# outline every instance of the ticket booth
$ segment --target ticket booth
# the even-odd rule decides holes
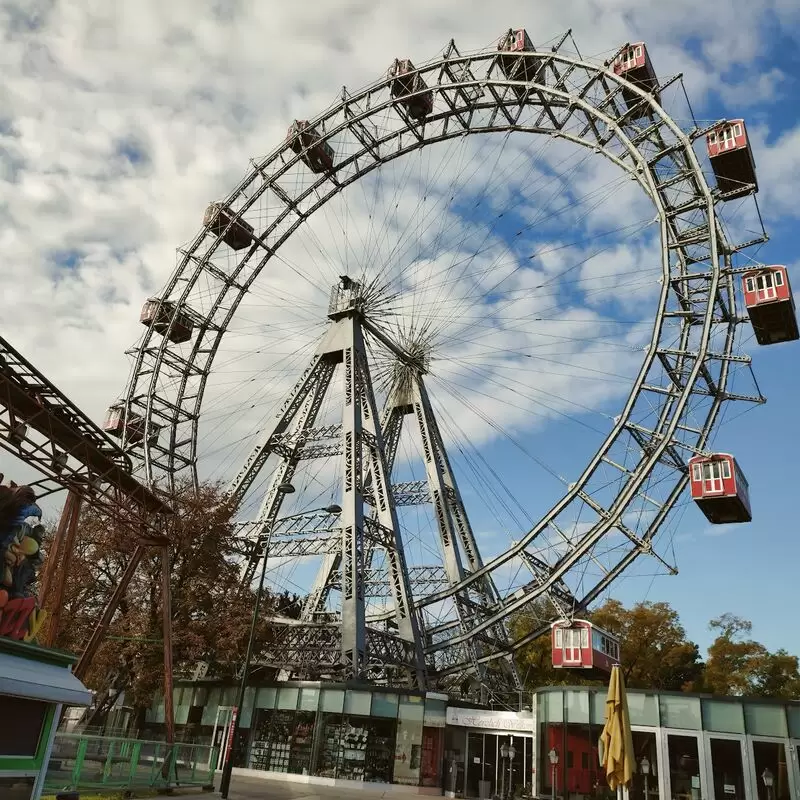
[[[76,658],[72,655],[0,635],[0,797],[4,800],[37,800],[41,795],[50,754],[62,708],[66,706],[87,706],[92,698],[90,692],[72,673],[71,668]]]

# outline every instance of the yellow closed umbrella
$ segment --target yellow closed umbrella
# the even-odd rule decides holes
[[[633,745],[624,680],[619,666],[615,665],[612,669],[606,702],[605,724],[600,737],[599,746],[601,757],[601,765],[605,772],[608,785],[611,790],[629,786],[635,769],[635,760],[633,750]]]

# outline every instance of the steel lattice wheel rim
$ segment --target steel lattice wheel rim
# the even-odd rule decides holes
[[[731,363],[747,361],[736,354],[737,299],[730,267],[736,250],[726,239],[715,208],[715,200],[691,144],[703,131],[684,132],[651,97],[607,68],[557,51],[524,53],[538,64],[535,84],[508,80],[500,70],[495,49],[461,57],[452,45],[443,56],[417,69],[434,97],[434,109],[422,125],[407,116],[391,97],[388,77],[351,96],[345,89],[339,102],[309,123],[337,145],[337,161],[331,174],[312,175],[286,142],[257,164],[223,203],[244,220],[266,214],[269,223],[256,227],[257,243],[239,252],[224,272],[214,265],[214,257],[225,244],[207,225],[181,253],[178,266],[159,296],[192,311],[196,331],[189,345],[179,348],[150,328],[134,351],[135,363],[125,399],[127,413],[143,415],[149,432],[161,427],[159,441],[143,446],[128,441],[125,448],[142,459],[142,468],[148,481],[197,480],[198,424],[206,382],[218,347],[243,297],[299,226],[339,192],[383,164],[434,143],[476,133],[527,132],[548,135],[582,145],[609,159],[637,182],[656,207],[661,240],[662,284],[651,340],[630,395],[605,442],[566,493],[528,533],[457,586],[416,600],[419,608],[442,601],[521,556],[535,540],[556,535],[559,520],[574,503],[593,509],[593,521],[546,570],[526,561],[534,579],[467,632],[445,635],[428,646],[428,654],[464,643],[545,593],[558,598],[563,577],[590,558],[594,544],[612,531],[628,543],[616,567],[573,602],[582,607],[591,602],[641,554],[653,552],[651,544],[689,480],[685,463],[691,453],[704,452],[724,401],[736,398],[727,392]],[[632,532],[624,522],[626,512],[645,495],[648,478],[666,471],[671,477],[670,490],[642,531]],[[605,506],[593,502],[593,481],[600,469],[618,469],[625,475],[614,502]],[[642,455],[634,470],[616,463],[612,455],[623,440],[640,448]],[[661,404],[651,429],[634,421],[642,398]],[[369,121],[381,114],[393,114],[397,127],[376,139]],[[677,319],[681,332],[671,348],[662,344],[665,319]],[[622,95],[623,89],[649,109],[646,117],[632,118]],[[280,181],[305,170],[301,192],[292,196]],[[538,629],[513,644],[517,648],[541,633]],[[218,286],[201,301],[205,286]]]

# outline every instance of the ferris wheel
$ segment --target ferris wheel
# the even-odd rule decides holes
[[[644,43],[626,44],[603,61],[582,59],[569,34],[537,50],[524,30],[511,30],[489,49],[461,54],[452,41],[441,56],[419,67],[397,58],[384,78],[355,93],[347,91],[317,118],[292,123],[285,141],[252,166],[227,198],[208,206],[198,235],[181,249],[172,278],[141,310],[145,332],[134,349],[131,381],[105,423],[153,483],[224,480],[239,509],[245,584],[263,568],[271,585],[300,595],[300,606],[274,617],[272,651],[263,657],[291,678],[360,678],[425,687],[518,686],[513,651],[585,608],[642,560],[649,570],[675,571],[668,548],[672,511],[693,496],[712,522],[750,519],[746,483],[734,459],[711,450],[711,436],[728,402],[764,402],[740,347],[741,272],[750,288],[781,271],[747,258],[747,249],[767,240],[760,235],[737,244],[726,231],[752,216],[756,169],[742,120],[695,123],[678,77],[659,82]],[[745,302],[762,341],[797,338],[786,309],[756,317],[758,301]],[[520,636],[508,622],[537,601],[539,619]],[[707,155],[717,182],[712,189],[704,172]],[[692,145],[704,138],[708,148],[701,158]]]

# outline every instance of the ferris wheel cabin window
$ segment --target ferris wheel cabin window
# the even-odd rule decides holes
[[[698,482],[702,480],[702,465],[698,463],[693,464],[693,468],[692,481]]]
[[[755,285],[753,277],[748,277],[745,282],[746,292],[753,292],[755,289]]]
[[[777,287],[781,287],[784,283],[784,279],[782,271],[777,271],[772,273],[774,280],[774,285]]]

